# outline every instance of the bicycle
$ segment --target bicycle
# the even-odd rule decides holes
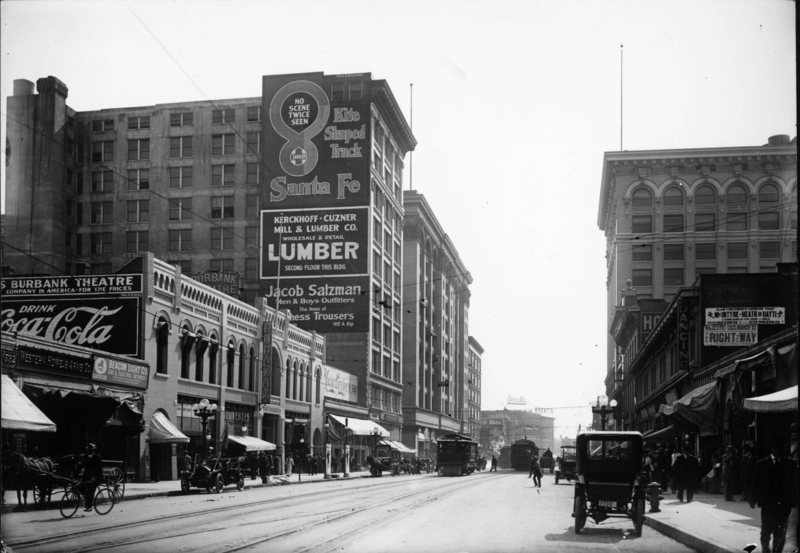
[[[82,482],[73,481],[66,490],[60,502],[59,506],[61,514],[64,518],[69,518],[75,515],[79,508],[85,504],[85,496],[81,489]],[[93,503],[94,510],[99,515],[107,515],[113,508],[114,504],[119,501],[115,497],[117,492],[106,484],[101,484],[96,491],[94,496]]]
[[[116,504],[120,502],[124,496],[125,490],[125,475],[121,469],[114,467],[106,477],[105,482],[106,486],[113,491],[114,504]]]

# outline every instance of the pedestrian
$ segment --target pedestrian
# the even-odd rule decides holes
[[[84,464],[83,473],[81,481],[81,490],[84,495],[86,504],[85,511],[92,511],[94,495],[99,485],[103,480],[102,465],[102,460],[97,451],[97,446],[93,443],[88,443],[87,450],[84,460]]]
[[[667,493],[669,486],[671,464],[671,460],[666,448],[663,444],[659,448],[657,459],[657,463],[659,467],[659,481],[662,493]]]
[[[294,460],[291,455],[287,455],[285,463],[286,472],[285,473],[287,477],[291,477],[293,472]]]
[[[645,449],[643,454],[642,465],[642,477],[645,483],[649,484],[652,480],[653,474],[653,461],[649,449]]]
[[[684,449],[683,454],[679,454],[672,467],[675,483],[677,487],[677,498],[683,503],[684,491],[686,492],[686,503],[693,501],[694,492],[699,466],[697,458],[693,455],[690,447],[686,446]]]
[[[334,453],[332,460],[332,473],[334,473],[338,472],[338,457],[339,456]]]
[[[272,457],[272,474],[276,475],[276,476],[282,473],[281,469],[281,465],[280,456],[276,454],[275,453]]]
[[[317,463],[318,463],[316,454],[311,459],[310,463],[311,475],[316,475],[317,473]]]
[[[735,450],[732,445],[728,445],[723,456],[721,461],[722,465],[721,472],[721,476],[723,484],[724,498],[725,501],[734,501],[734,484],[736,476],[735,455]]]
[[[183,461],[184,467],[183,469],[187,475],[191,475],[193,471],[193,461],[188,449],[188,448],[184,449],[184,454]]]
[[[713,472],[711,479],[711,484],[710,493],[720,493],[721,489],[722,475],[721,476],[722,460],[722,453],[721,449],[716,449],[711,457],[711,465]]]
[[[749,491],[753,480],[756,462],[757,460],[753,450],[753,444],[750,442],[746,442],[743,447],[743,452],[742,459],[740,463],[740,472],[742,495],[742,501],[749,501]]]
[[[535,464],[537,463],[537,458],[535,454],[532,454],[530,460],[529,469],[529,474],[528,478],[532,478],[533,477]]]
[[[490,472],[492,471],[497,472],[497,460],[495,455],[492,455]]]
[[[258,458],[254,452],[246,452],[246,462],[251,476],[251,480],[255,480],[257,476],[258,470]]]
[[[541,479],[543,474],[539,460],[537,456],[535,459],[535,464],[533,470],[533,477],[535,486],[541,488]]]
[[[268,466],[267,457],[263,450],[258,455],[258,461],[260,474],[263,484],[266,484],[268,481]]]
[[[774,551],[778,552],[782,551],[784,538],[793,503],[794,483],[793,465],[790,460],[783,456],[783,444],[781,438],[776,438],[772,443],[769,456],[757,461],[753,480],[751,484],[748,501],[752,509],[757,505],[761,508],[761,544],[764,552]],[[770,549],[770,539],[775,549]]]

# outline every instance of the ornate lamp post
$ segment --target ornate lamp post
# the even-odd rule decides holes
[[[350,477],[349,470],[349,451],[347,441],[347,435],[349,424],[349,418],[345,418],[344,439],[344,456],[343,477]]]
[[[617,401],[612,399],[610,403],[607,396],[603,395],[598,397],[596,404],[592,406],[592,413],[600,415],[602,431],[605,431],[608,417],[609,414],[614,414],[617,406]]]
[[[202,446],[203,456],[207,456],[207,429],[208,419],[215,414],[218,408],[217,404],[211,403],[205,398],[198,403],[193,405],[192,408],[193,413],[201,418],[203,439]]]

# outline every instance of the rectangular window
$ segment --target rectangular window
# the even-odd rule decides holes
[[[114,123],[112,118],[107,120],[97,120],[92,122],[92,131],[95,132],[111,131],[114,130]]]
[[[652,261],[652,244],[638,244],[633,246],[632,253],[632,261],[647,262]]]
[[[399,264],[400,263],[401,253],[401,248],[399,243],[395,242],[394,245],[394,259],[395,263]]]
[[[188,158],[193,156],[193,136],[184,136],[180,137],[170,137],[170,158]]]
[[[224,109],[222,110],[213,110],[212,115],[212,124],[216,125],[221,124],[231,124],[235,122],[235,109]]]
[[[351,101],[356,100],[362,100],[362,83],[349,83],[349,93],[350,97],[349,98]]]
[[[746,242],[737,242],[735,243],[728,243],[728,249],[727,260],[748,259],[747,244]]]
[[[652,269],[633,269],[632,274],[632,286],[652,286]]]
[[[664,286],[684,285],[684,268],[664,268]]]
[[[260,140],[261,132],[248,132],[246,136],[246,140],[247,148],[246,153],[259,154],[260,152]]]
[[[247,122],[257,122],[261,121],[261,106],[248,106],[247,109]]]
[[[664,261],[684,261],[684,244],[664,244]]]
[[[698,243],[695,247],[695,260],[712,260],[716,259],[716,243]]]
[[[191,274],[191,260],[183,260],[179,261],[174,261],[170,263],[177,267],[180,267],[182,274]]]
[[[246,163],[246,184],[260,184],[260,166],[257,162],[255,163]]]
[[[222,135],[212,135],[212,155],[225,155],[234,154],[234,134],[226,134]]]
[[[747,230],[747,221],[748,215],[745,213],[741,214],[737,214],[729,213],[727,216],[727,230],[730,231]]]
[[[74,249],[73,242],[73,233],[69,231],[65,231],[65,247],[68,252],[72,253]],[[66,272],[69,273],[69,271]]]
[[[664,232],[684,232],[684,220],[682,214],[665,214],[663,220],[664,218]]]
[[[797,229],[798,217],[798,212],[796,211],[792,211],[791,214],[790,223],[790,227],[791,229],[795,230]]]
[[[758,222],[759,230],[779,230],[779,213],[775,212],[766,212],[764,213],[758,213]]]
[[[113,221],[113,202],[91,202],[91,224],[111,224]]]
[[[245,227],[245,248],[257,248],[259,244],[259,227],[254,226]]]
[[[128,117],[128,129],[150,129],[150,116],[140,116],[136,117]]]
[[[83,203],[77,203],[76,206],[76,224],[81,225],[83,224]]]
[[[652,233],[652,216],[648,215],[634,215],[632,218],[632,233]]]
[[[133,200],[127,202],[127,222],[145,222],[149,220],[149,200]]]
[[[113,171],[98,171],[96,172],[92,172],[92,192],[109,192],[113,190]]]
[[[112,233],[91,233],[91,254],[112,254]]]
[[[170,188],[185,188],[192,187],[192,166],[186,167],[170,167]]]
[[[259,213],[259,194],[247,194],[246,197],[246,210],[245,215],[247,218],[251,218],[258,217]]]
[[[79,171],[76,175],[76,193],[79,194],[83,194],[83,176],[82,172]]]
[[[233,272],[233,259],[228,258],[226,259],[211,259],[209,265],[209,270],[215,272]]]
[[[134,253],[149,251],[149,231],[131,231],[126,233],[127,241],[127,253]]]
[[[231,164],[226,165],[212,165],[212,180],[211,182],[212,186],[233,186],[234,184],[235,165]]]
[[[245,280],[256,280],[258,277],[258,258],[245,258]]]
[[[381,262],[380,254],[376,252],[373,252],[373,272],[377,278],[380,278],[380,273],[382,265]]]
[[[698,267],[694,270],[696,275],[711,274],[715,274],[717,270],[713,267]]]
[[[780,242],[776,241],[772,241],[768,242],[759,242],[759,259],[780,259],[781,255],[780,246]]]
[[[172,113],[170,119],[172,127],[193,126],[193,113],[189,112],[190,113]]]
[[[128,191],[143,190],[149,189],[149,169],[137,169],[133,170],[128,170],[128,176],[127,189]]]
[[[218,250],[233,249],[233,233],[232,229],[211,228],[211,250]]]
[[[191,229],[185,229],[181,230],[169,230],[169,251],[191,251]]]
[[[716,231],[715,218],[715,213],[697,213],[695,216],[695,232],[710,231]]]
[[[191,208],[192,210],[192,198],[174,198],[169,200],[169,220],[190,220],[192,217]]]
[[[143,160],[150,160],[150,139],[134,139],[132,140],[128,140],[128,161]]]
[[[92,162],[109,162],[114,161],[114,141],[105,141],[103,142],[92,142]]]
[[[234,196],[211,196],[211,218],[234,218]]]
[[[345,83],[334,83],[331,87],[331,101],[335,102],[344,101],[344,91]]]
[[[65,214],[67,218],[74,219],[75,217],[75,204],[73,200],[68,198],[65,203]]]
[[[75,254],[79,256],[84,254],[83,253],[83,235],[81,234],[77,234],[76,236],[75,247]]]

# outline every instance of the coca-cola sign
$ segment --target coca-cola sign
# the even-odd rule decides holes
[[[142,280],[141,275],[99,275],[82,277],[24,278],[2,278],[2,308],[0,312],[0,329],[5,332],[17,332],[35,335],[57,343],[82,346],[120,355],[138,356],[140,348],[140,333]]]

